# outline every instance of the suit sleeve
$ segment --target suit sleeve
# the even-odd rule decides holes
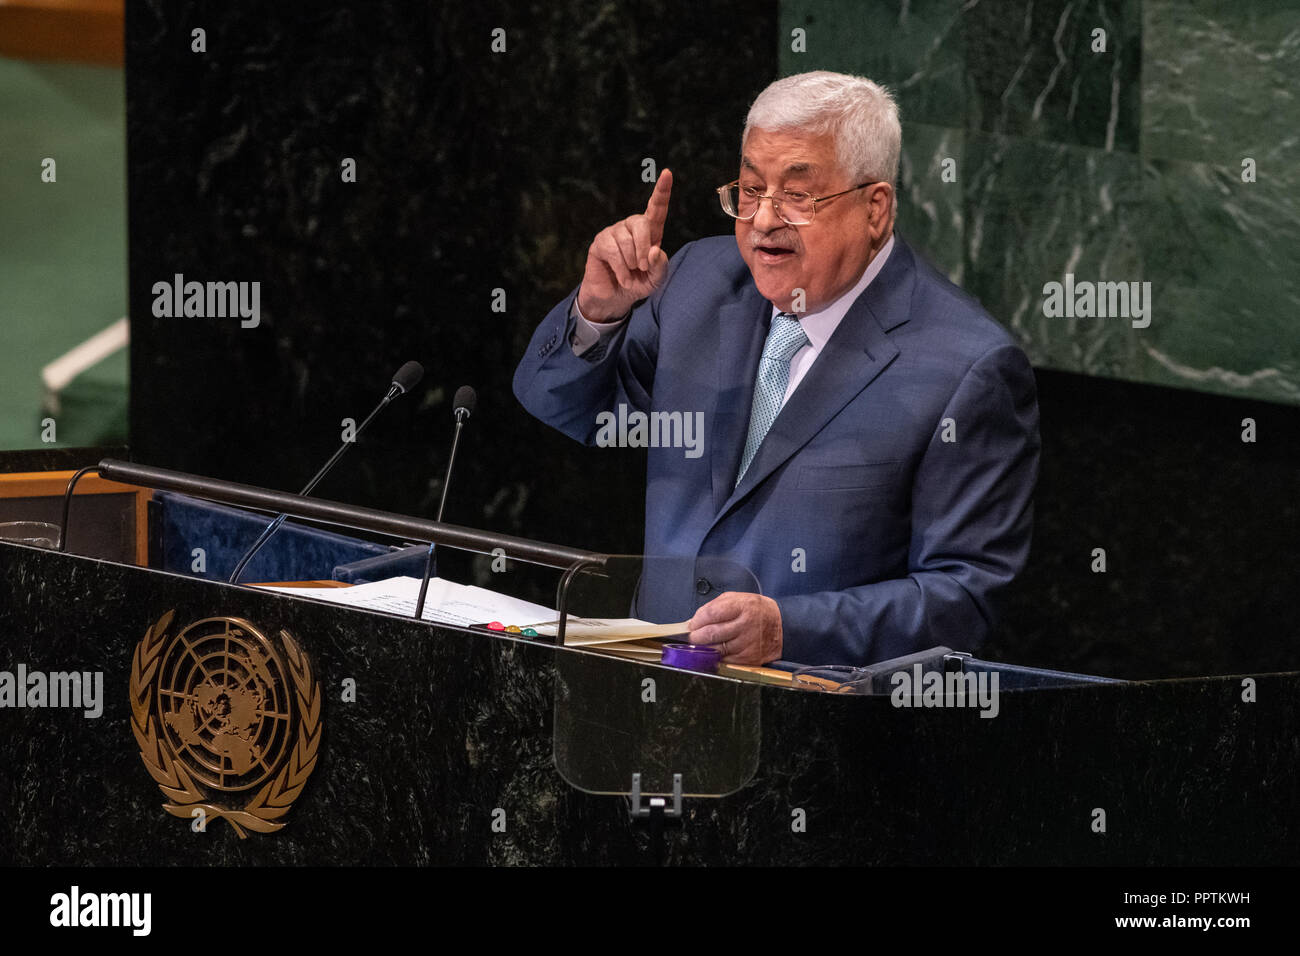
[[[569,342],[577,320],[571,313],[577,289],[553,308],[536,330],[513,378],[513,391],[522,405],[535,417],[572,438],[590,446],[598,430],[597,415],[625,403],[632,410],[649,411],[659,344],[660,306],[692,244],[687,244],[671,260],[662,285],[636,308],[619,330],[580,357],[574,354]]]
[[[783,659],[805,663],[871,663],[939,645],[970,651],[980,647],[995,625],[997,599],[1028,559],[1032,529],[1032,496],[1037,477],[1040,446],[1035,380],[1026,356],[1017,346],[1007,344],[993,348],[974,362],[951,397],[914,476],[912,488],[912,526],[907,577],[841,590],[776,599],[783,619]],[[944,441],[947,429],[955,429],[955,440]]]

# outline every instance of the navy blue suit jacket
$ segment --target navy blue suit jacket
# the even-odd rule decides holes
[[[995,626],[995,599],[1024,565],[1029,550],[1039,445],[1035,380],[1026,356],[974,300],[921,260],[897,237],[887,264],[852,306],[776,419],[739,486],[733,487],[744,445],[758,365],[770,323],[771,303],[759,294],[732,236],[690,242],[673,257],[665,280],[605,346],[578,358],[570,348],[572,294],[553,309],[538,328],[513,378],[515,395],[533,415],[582,443],[596,442],[599,413],[618,409],[705,414],[703,454],[691,459],[681,447],[649,449],[644,553],[673,558],[643,580],[637,614],[653,621],[681,621],[724,590],[752,590],[730,562],[748,568],[781,609],[785,659],[809,663],[870,663],[940,644],[973,651]]]

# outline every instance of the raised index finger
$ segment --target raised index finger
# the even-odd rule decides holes
[[[658,244],[662,237],[663,229],[667,214],[672,185],[672,172],[668,169],[664,169],[659,176],[654,189],[647,205],[645,215],[651,228],[653,244]]]

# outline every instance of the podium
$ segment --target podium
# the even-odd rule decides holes
[[[702,674],[473,627],[443,626],[106,558],[0,542],[0,666],[24,704],[0,697],[0,857],[23,865],[413,865],[808,864],[1223,865],[1291,863],[1300,801],[1295,745],[1300,724],[1300,672],[1127,682],[1006,667],[995,717],[969,706],[900,706],[890,686],[898,673],[999,673],[999,666],[940,651],[874,670],[859,693],[814,692],[771,673],[749,677]],[[191,494],[232,508],[284,510],[341,527],[492,553],[566,570],[604,557],[579,550],[116,462],[103,462],[99,471],[145,508],[161,493]],[[97,717],[86,712],[96,674],[103,676]]]

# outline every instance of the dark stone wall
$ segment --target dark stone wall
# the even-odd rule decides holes
[[[1133,678],[1147,678],[1295,670],[1300,659],[1300,590],[1297,586],[1296,544],[1300,539],[1300,507],[1296,495],[1300,463],[1300,411],[1294,407],[1038,369],[1043,446],[1034,538],[1029,564],[1009,596],[1004,631],[984,648],[987,658]],[[1092,572],[1094,548],[1106,549],[1106,573]],[[1257,442],[1242,442],[1243,419],[1255,421]]]
[[[777,74],[781,36],[775,2],[644,6],[601,2],[436,4],[395,0],[293,4],[138,0],[127,4],[132,456],[139,461],[296,491],[338,444],[342,418],[365,416],[401,362],[414,357],[428,369],[423,386],[388,410],[316,492],[323,497],[418,514],[435,512],[451,430],[450,395],[466,382],[479,389],[479,406],[463,437],[446,520],[593,549],[636,552],[641,538],[645,459],[635,451],[583,449],[531,419],[515,402],[508,383],[535,322],[577,282],[592,234],[644,205],[643,158],[677,176],[664,246],[728,230],[711,189],[733,176],[741,121],[751,98]],[[1294,545],[1300,527],[1294,497],[1300,415],[1295,408],[1055,372],[1040,374],[1044,447],[1038,526],[1030,568],[1009,600],[1004,633],[989,648],[989,657],[1130,677],[1289,668],[1299,649]],[[153,317],[151,285],[177,274],[200,281],[261,281],[261,323]],[[519,566],[502,580],[482,560],[446,555],[443,573],[544,601],[556,575]],[[1240,420],[1249,415],[1261,423],[1258,444],[1240,443]],[[1094,547],[1107,549],[1108,573],[1088,570]],[[356,159],[357,183],[341,182],[340,163]],[[206,53],[191,52],[191,30],[206,30]],[[506,52],[490,50],[496,27],[506,30]],[[506,311],[491,310],[497,288],[505,290]],[[931,235],[921,247],[944,249]]]

